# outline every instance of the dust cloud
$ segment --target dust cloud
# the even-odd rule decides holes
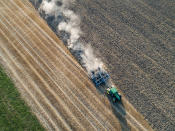
[[[81,21],[80,17],[71,10],[69,8],[70,4],[71,4],[75,1],[73,0],[43,0],[39,8],[39,11],[45,14],[45,17],[54,16],[55,19],[59,18],[58,17],[62,19],[57,20],[58,22],[56,31],[58,32],[62,31],[66,33],[64,34],[69,34],[65,36],[66,40],[66,45],[82,65],[82,66],[86,68],[86,69],[89,74],[93,71],[98,69],[99,68],[103,70],[103,64],[94,54],[92,47],[87,43],[83,43],[80,39],[83,32],[80,27]]]

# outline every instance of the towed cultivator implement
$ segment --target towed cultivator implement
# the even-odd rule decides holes
[[[91,78],[96,87],[98,87],[102,85],[107,85],[108,80],[110,77],[108,73],[104,71],[99,68],[97,70],[93,71],[92,70],[91,77]],[[111,86],[106,89],[107,94],[111,96],[113,101],[114,102],[121,101],[121,96],[118,92],[115,86]]]
[[[98,87],[103,84],[105,85],[106,84],[108,79],[109,79],[109,74],[107,72],[103,71],[99,68],[97,70],[93,71],[92,72],[91,78],[96,87]]]

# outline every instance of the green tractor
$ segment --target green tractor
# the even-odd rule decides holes
[[[107,89],[107,94],[111,96],[113,101],[114,102],[115,102],[119,101],[120,103],[121,99],[121,96],[118,92],[116,88],[117,87],[112,86],[108,88]]]

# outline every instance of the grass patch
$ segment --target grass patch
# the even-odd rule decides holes
[[[1,67],[0,68],[0,131],[43,131],[45,130],[41,125],[37,119],[35,115],[30,112],[30,108],[25,104],[24,100],[22,100],[19,93],[10,79],[5,73]]]

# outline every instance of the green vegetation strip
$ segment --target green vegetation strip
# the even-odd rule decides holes
[[[21,98],[19,93],[12,82],[9,78],[5,73],[1,67],[0,70],[0,131],[43,131],[45,130],[40,124],[36,117],[30,111],[30,109],[26,104]]]

